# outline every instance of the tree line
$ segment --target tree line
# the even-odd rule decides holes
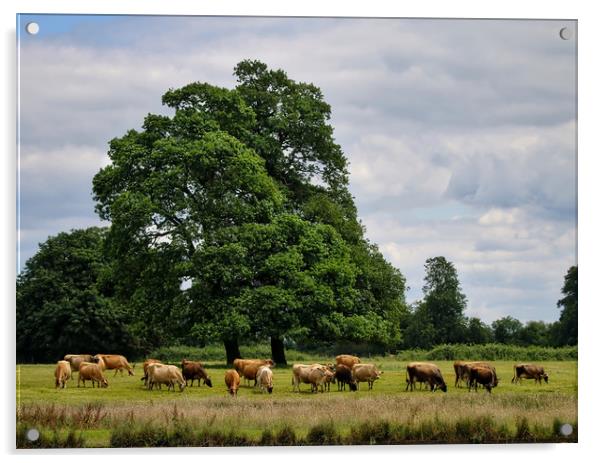
[[[22,361],[52,361],[65,352],[96,350],[141,354],[174,343],[200,346],[214,342],[224,343],[228,363],[240,355],[239,344],[269,340],[275,362],[286,364],[285,347],[290,342],[305,344],[341,341],[372,344],[389,350],[405,346],[418,347],[469,339],[479,342],[492,334],[513,342],[519,334],[532,340],[541,335],[538,326],[520,327],[502,320],[488,327],[477,319],[465,319],[466,302],[453,265],[441,256],[427,260],[423,300],[411,307],[405,301],[406,279],[367,238],[348,187],[348,163],[329,126],[330,109],[318,87],[290,79],[283,70],[270,70],[263,62],[247,60],[235,66],[236,88],[229,89],[198,82],[165,92],[162,102],[174,111],[173,116],[147,114],[140,131],[131,130],[109,143],[110,164],[100,170],[93,179],[92,190],[98,215],[111,226],[62,233],[45,241],[17,278],[17,355]],[[554,343],[572,343],[561,321],[543,337]],[[576,323],[576,267],[574,315],[566,315],[564,324]],[[562,302],[565,311],[571,300]]]

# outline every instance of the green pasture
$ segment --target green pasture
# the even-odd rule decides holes
[[[311,394],[309,385],[301,385],[301,393],[291,391],[291,368],[274,368],[274,393],[269,395],[242,383],[236,399],[228,395],[224,381],[225,365],[208,363],[206,367],[213,382],[212,388],[203,385],[188,387],[183,391],[146,390],[141,379],[141,364],[136,365],[134,377],[106,371],[109,388],[77,387],[77,372],[64,390],[54,388],[54,365],[17,365],[17,416],[20,423],[65,435],[74,428],[83,434],[87,446],[109,447],[112,430],[126,423],[151,423],[162,428],[184,420],[194,429],[235,430],[258,440],[265,430],[276,432],[282,426],[291,426],[296,432],[305,433],[313,426],[328,422],[341,434],[349,433],[350,427],[382,418],[392,423],[420,424],[429,421],[455,424],[459,418],[476,418],[489,420],[504,427],[516,427],[519,420],[526,419],[535,427],[551,429],[554,422],[577,423],[577,363],[573,361],[557,361],[541,362],[550,378],[549,383],[540,385],[531,380],[523,380],[521,385],[511,384],[513,361],[493,361],[501,381],[490,396],[484,389],[469,393],[466,387],[454,388],[453,361],[435,361],[444,374],[449,392],[420,390],[405,392],[405,362],[391,356],[371,359],[385,372],[370,391],[364,382],[357,392],[339,392],[334,384],[329,392]],[[325,363],[326,358],[314,359]]]

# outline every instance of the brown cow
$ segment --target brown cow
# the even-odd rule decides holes
[[[433,392],[438,388],[447,393],[447,387],[440,370],[436,364],[420,362],[411,362],[406,367],[406,389],[415,390],[415,382],[428,383],[430,387],[431,392]]]
[[[461,382],[465,381],[468,385],[470,373],[471,368],[476,367],[476,366],[490,368],[495,372],[495,368],[489,362],[481,361],[455,361],[454,364],[454,370],[456,375],[455,386],[460,387]]]
[[[359,357],[346,354],[343,354],[336,356],[335,361],[337,365],[341,364],[346,366],[350,369],[353,369],[353,366],[357,364],[361,363],[361,361]]]
[[[247,378],[244,374],[244,369],[249,365],[255,365],[257,369],[261,366],[265,365],[271,367],[275,366],[273,360],[269,359],[234,359],[233,364],[234,368],[240,376],[244,378],[246,383],[249,380],[255,378]]]
[[[114,354],[98,354],[93,357],[93,361],[97,362],[101,359],[103,360],[105,365],[105,369],[110,370],[115,370],[115,376],[120,372],[123,376],[123,369],[127,370],[129,375],[132,376],[134,375],[133,368],[128,362],[125,356]]]
[[[181,362],[182,370],[182,374],[188,385],[188,380],[190,380],[192,386],[195,379],[198,380],[198,385],[200,388],[200,384],[201,378],[208,387],[212,387],[212,382],[201,362],[190,361],[185,359]]]
[[[357,384],[357,388],[359,391],[359,382],[368,382],[368,388],[370,391],[373,387],[375,380],[379,379],[383,372],[378,370],[374,364],[368,364],[356,363],[352,368],[352,376],[354,380]]]
[[[79,367],[78,386],[76,387],[80,387],[80,382],[83,382],[85,388],[85,381],[89,380],[92,381],[93,387],[94,388],[97,382],[99,387],[108,387],[108,383],[101,370],[101,369],[97,363],[82,362]]]
[[[351,391],[357,391],[357,384],[353,378],[351,369],[345,365],[341,364],[337,364],[335,372],[335,378],[337,382],[338,388],[339,391],[346,390],[346,385],[348,385]]]
[[[225,381],[228,391],[232,396],[236,396],[239,388],[240,382],[240,376],[236,370],[230,369],[225,372]]]
[[[477,390],[477,384],[480,384],[484,386],[486,390],[490,393],[492,388],[497,387],[498,383],[497,375],[494,369],[488,367],[482,366],[474,366],[470,368],[469,393],[473,386],[476,392]]]
[[[72,373],[70,363],[64,360],[62,360],[57,362],[54,377],[55,375],[55,388],[65,388],[67,380],[71,378]]]
[[[543,367],[538,365],[530,364],[515,364],[514,367],[514,375],[511,381],[513,383],[519,383],[523,378],[528,379],[534,379],[536,383],[541,384],[542,377],[547,384],[548,382],[548,376],[545,372]]]
[[[92,362],[92,355],[88,354],[66,354],[63,360],[70,362],[71,372],[71,379],[73,379],[73,372],[79,370],[79,365],[83,362]]]

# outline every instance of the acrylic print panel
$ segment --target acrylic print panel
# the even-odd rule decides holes
[[[577,22],[569,20],[495,20],[45,15],[18,15],[19,115],[17,334],[17,447],[95,447],[577,442],[576,91]]]

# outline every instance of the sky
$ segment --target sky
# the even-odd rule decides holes
[[[558,34],[561,27],[577,28],[573,21],[296,18],[26,15],[18,17],[19,45],[19,269],[36,251],[39,243],[62,231],[102,224],[95,213],[91,190],[92,177],[109,162],[106,154],[109,140],[139,127],[147,113],[171,114],[160,102],[163,92],[197,81],[233,88],[233,67],[244,58],[260,59],[273,68],[285,69],[291,79],[317,84],[331,106],[334,135],[349,160],[350,187],[368,237],[407,278],[409,303],[421,298],[426,258],[442,255],[454,263],[468,301],[467,316],[478,316],[489,323],[508,314],[520,320],[556,321],[564,274],[577,261],[576,94],[576,39],[562,40]],[[23,27],[33,20],[41,25],[38,35],[26,35]]]

